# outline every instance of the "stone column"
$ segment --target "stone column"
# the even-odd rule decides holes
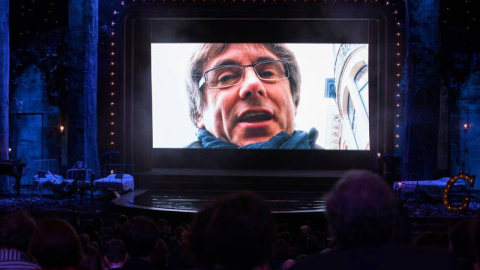
[[[9,159],[9,154],[8,150],[9,146],[9,72],[10,58],[9,35],[9,0],[0,0],[0,159],[5,160]],[[0,194],[4,194],[9,191],[8,178],[7,176],[0,176]]]
[[[99,176],[99,167],[97,133],[97,80],[98,36],[98,0],[70,0],[69,5],[69,28],[70,32],[69,41],[69,53],[70,57],[68,85],[68,118],[67,123],[68,141],[68,163],[70,167],[77,161],[82,161]]]
[[[439,36],[439,14],[440,0],[406,0],[406,32],[407,43],[406,62],[407,67],[405,76],[406,80],[405,97],[405,126],[404,157],[402,167],[402,176],[404,180],[417,180],[436,179],[438,168],[438,150],[439,110],[441,83],[440,79],[439,58],[440,41]]]

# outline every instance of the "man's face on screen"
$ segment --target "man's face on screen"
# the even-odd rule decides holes
[[[292,134],[294,130],[294,122],[296,110],[292,97],[288,78],[276,81],[270,81],[260,80],[252,66],[244,68],[244,76],[240,83],[224,88],[210,88],[207,82],[203,87],[205,108],[198,122],[198,126],[206,129],[216,137],[240,146],[265,141],[283,131]],[[278,60],[279,58],[262,45],[242,44],[232,44],[221,54],[207,62],[204,68],[203,72],[224,65],[249,65],[268,60]]]

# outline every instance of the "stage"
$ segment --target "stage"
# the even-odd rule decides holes
[[[127,212],[132,215],[148,213],[155,215],[167,214],[171,215],[176,213],[191,216],[207,203],[218,196],[240,190],[252,190],[265,198],[273,213],[278,215],[301,214],[316,216],[324,215],[325,209],[324,197],[333,186],[342,172],[332,171],[323,172],[313,171],[284,173],[272,171],[241,173],[235,171],[181,170],[183,174],[178,174],[178,170],[154,170],[149,172],[134,174],[135,186],[134,190],[124,192],[117,197],[113,191],[106,189],[95,189],[92,198],[87,191],[82,201],[77,194],[61,197],[56,194],[46,192],[43,196],[39,196],[35,186],[22,186],[18,196],[14,193],[0,196],[0,212],[9,212],[24,209],[41,214],[72,213],[94,213],[100,215],[115,212],[120,213]],[[458,180],[450,191],[448,197],[451,205],[460,205],[464,197],[470,198],[468,208],[458,211],[448,211],[442,203],[442,194],[448,178],[443,178],[438,180],[424,181],[413,181],[395,182],[392,187],[395,195],[401,203],[406,213],[410,218],[418,220],[433,219],[437,220],[448,219],[459,219],[475,217],[480,209],[480,191],[472,189],[465,182]],[[238,173],[234,177],[231,173]]]
[[[111,201],[116,205],[125,207],[156,211],[186,212],[193,213],[197,212],[204,205],[216,197],[228,193],[228,191],[204,191],[206,190],[193,191],[177,190],[137,189],[137,190],[127,193]],[[283,192],[263,191],[258,193],[265,198],[273,213],[309,213],[322,212],[326,209],[323,198],[324,194],[317,192]]]
[[[252,170],[248,171],[242,170],[175,169],[154,169],[148,172],[134,173],[135,183],[135,191],[127,193],[112,201],[116,205],[126,207],[156,211],[185,212],[197,212],[205,203],[218,196],[240,190],[251,190],[263,196],[269,204],[273,213],[306,213],[323,212],[325,207],[323,197],[331,188],[344,172],[340,171],[322,171],[312,170],[298,171]]]
[[[112,203],[123,208],[151,211],[186,213],[194,213],[214,197],[237,190],[248,189],[253,190],[263,196],[275,214],[293,215],[301,213],[314,216],[324,215],[325,209],[324,197],[333,186],[336,180],[334,176],[337,172],[304,172],[302,176],[285,174],[281,177],[276,173],[267,173],[263,172],[261,182],[256,181],[258,175],[240,179],[229,177],[217,179],[219,175],[209,178],[210,182],[204,183],[198,182],[193,178],[194,183],[190,182],[182,182],[174,184],[160,180],[156,182],[149,181],[148,188],[142,186],[113,200]],[[445,229],[450,222],[462,219],[475,217],[480,209],[480,191],[470,188],[468,184],[460,180],[455,183],[448,196],[451,205],[460,205],[464,197],[470,198],[468,208],[458,211],[448,211],[443,204],[442,197],[448,177],[435,180],[423,181],[412,181],[394,182],[392,186],[392,190],[399,201],[406,215],[419,224],[426,224],[425,226],[438,223]],[[218,186],[216,191],[207,188]],[[295,181],[288,180],[289,177],[295,177]],[[168,189],[173,186],[183,188]],[[202,177],[208,177],[205,173]],[[135,183],[143,183],[141,180]]]

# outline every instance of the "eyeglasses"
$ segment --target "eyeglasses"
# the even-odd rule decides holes
[[[226,88],[241,83],[244,77],[246,67],[253,67],[258,78],[263,81],[274,82],[288,78],[290,74],[289,65],[287,61],[281,60],[267,60],[248,65],[226,65],[218,66],[209,70],[205,71],[203,76],[199,83],[199,88],[201,88],[206,82],[210,88]]]

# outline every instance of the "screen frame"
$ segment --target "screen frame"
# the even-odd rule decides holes
[[[362,168],[376,170],[378,165],[377,154],[393,152],[393,114],[391,110],[393,75],[390,70],[390,66],[393,61],[388,55],[392,52],[392,40],[389,28],[392,23],[389,11],[378,5],[374,8],[366,5],[356,7],[352,4],[314,4],[310,2],[301,6],[290,3],[283,5],[270,3],[263,9],[252,10],[252,6],[248,4],[234,10],[227,5],[186,3],[182,8],[172,3],[161,8],[152,8],[148,5],[133,5],[124,9],[121,14],[121,54],[122,98],[123,110],[121,147],[124,161],[135,164],[136,171],[147,171],[153,168],[189,168],[255,170],[344,170],[352,168]],[[194,25],[200,25],[196,32],[191,30],[187,31],[188,35],[175,42],[304,42],[317,42],[319,38],[328,43],[361,43],[366,41],[356,34],[350,40],[340,33],[351,33],[353,25],[366,24],[368,28],[369,63],[370,151],[318,150],[225,150],[152,148],[150,53],[149,49],[152,42],[172,42],[170,33],[158,31],[155,25],[159,23],[168,22],[182,26],[175,31],[189,29]],[[214,28],[212,24],[224,26],[233,21],[243,29],[248,23],[275,22],[282,31],[268,35],[251,34],[247,31],[233,36],[217,35],[222,28]],[[301,24],[306,24],[318,30],[308,37],[290,34]]]

